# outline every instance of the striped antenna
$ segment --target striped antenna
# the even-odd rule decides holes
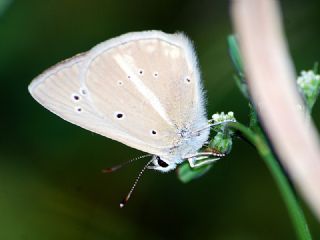
[[[126,197],[120,202],[120,208],[123,208],[126,204],[130,198],[136,186],[144,172],[151,163],[152,163],[153,159],[149,161],[142,169],[139,173],[135,180],[135,181]]]
[[[147,154],[147,155],[140,156],[129,160],[129,161],[116,165],[112,167],[103,169],[102,172],[103,173],[110,173],[115,171],[131,163],[136,161],[137,160],[151,156],[151,154]]]

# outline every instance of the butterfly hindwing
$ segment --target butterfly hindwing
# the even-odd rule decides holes
[[[42,105],[65,120],[88,130],[118,141],[123,142],[129,146],[145,151],[157,152],[157,151],[134,137],[129,135],[124,132],[114,128],[113,123],[104,118],[88,100],[86,90],[81,87],[79,75],[86,59],[86,54],[81,54],[60,63],[46,71],[35,79],[32,82],[29,86],[29,91],[34,98]]]

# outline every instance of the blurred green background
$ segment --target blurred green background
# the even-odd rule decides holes
[[[208,0],[192,1],[165,0],[161,1],[139,0],[134,1],[126,0],[111,1],[95,0],[36,0],[20,1],[0,0],[0,79],[1,83],[0,148],[0,240],[89,239],[214,239],[222,240],[245,239],[294,239],[295,235],[285,207],[277,188],[266,167],[253,148],[237,139],[231,154],[216,164],[207,175],[188,184],[181,184],[174,173],[165,174],[149,171],[144,175],[128,205],[123,209],[119,209],[118,203],[128,191],[144,161],[138,162],[116,173],[107,175],[101,174],[101,169],[143,154],[121,144],[89,132],[62,120],[36,103],[28,93],[27,87],[31,80],[41,72],[59,61],[89,49],[97,43],[126,32],[150,29],[158,29],[168,32],[183,31],[194,41],[199,58],[203,78],[208,97],[208,115],[220,111],[234,111],[238,119],[246,124],[248,111],[247,103],[238,91],[233,80],[233,70],[228,56],[226,38],[232,31],[229,14],[229,1],[212,1]],[[285,27],[291,51],[297,70],[312,68],[314,62],[320,59],[320,14],[320,4],[318,0],[298,1],[282,1]],[[319,224],[304,204],[305,211],[314,239],[320,239]],[[315,122],[319,128],[320,111],[318,103],[314,109]]]

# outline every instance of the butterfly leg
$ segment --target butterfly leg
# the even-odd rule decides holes
[[[208,156],[200,156],[198,157],[194,157],[188,158],[188,161],[191,168],[197,168],[203,166],[208,165],[220,159],[221,158],[209,158],[208,160]],[[207,160],[204,160],[205,159]]]
[[[207,148],[209,149],[206,149],[206,151],[200,152],[194,153],[196,154],[191,154],[186,156],[187,159],[192,158],[194,158],[202,160],[203,158],[200,159],[200,157],[204,157],[208,158],[213,157],[220,158],[225,156],[225,154],[217,151],[217,150],[211,148]]]
[[[157,168],[157,166],[148,166],[147,169],[154,170],[158,169]]]

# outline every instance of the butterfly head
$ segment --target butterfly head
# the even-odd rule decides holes
[[[163,172],[167,172],[175,169],[176,167],[176,163],[172,161],[170,161],[162,157],[155,155],[153,155],[152,160],[149,166],[147,167],[150,169],[157,170]]]

